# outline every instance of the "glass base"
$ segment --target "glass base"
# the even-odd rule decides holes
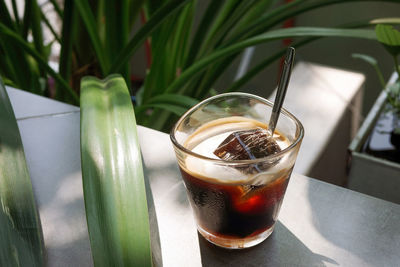
[[[240,249],[252,247],[259,244],[269,237],[272,233],[274,228],[274,226],[273,226],[261,233],[257,235],[245,238],[226,238],[214,235],[206,231],[200,227],[198,225],[198,230],[199,232],[205,239],[211,243],[220,247],[231,249]]]

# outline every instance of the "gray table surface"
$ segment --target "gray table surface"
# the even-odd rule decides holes
[[[157,265],[170,266],[400,266],[400,205],[394,204],[296,174],[292,175],[274,233],[263,243],[253,248],[235,251],[218,248],[210,244],[198,235],[182,181],[180,177],[171,143],[168,135],[140,126],[138,131],[147,181],[149,185],[150,210],[155,258]],[[63,105],[62,108],[19,117],[18,121],[31,177],[42,223],[49,266],[92,266],[83,200],[79,146],[79,111],[74,107],[65,110]],[[11,94],[12,103],[16,114],[23,114],[27,106],[42,105],[46,103],[46,99],[30,95],[28,97],[29,102],[20,101]]]

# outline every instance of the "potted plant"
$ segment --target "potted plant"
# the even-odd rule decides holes
[[[362,59],[374,66],[384,89],[375,103],[362,125],[355,138],[349,146],[349,150],[351,154],[349,178],[348,183],[348,188],[358,191],[387,200],[400,203],[400,195],[397,193],[400,188],[400,89],[400,69],[397,57],[400,52],[400,32],[391,26],[379,23],[376,27],[376,33],[378,41],[382,43],[386,49],[393,57],[395,71],[388,83],[384,82],[376,60],[368,56],[358,54],[353,56]]]
[[[266,42],[293,37],[305,38],[298,41],[295,46],[301,46],[317,38],[331,36],[377,39],[371,30],[352,28],[370,25],[368,21],[360,24],[344,26],[340,28],[298,27],[287,29],[276,29],[287,19],[304,12],[333,4],[348,2],[344,0],[295,1],[277,6],[275,1],[242,1],[238,0],[216,1],[209,1],[197,27],[192,28],[198,4],[203,1],[178,0],[126,1],[92,1],[84,0],[64,1],[64,9],[57,5],[58,1],[50,0],[49,2],[62,20],[61,34],[55,30],[36,1],[27,1],[22,20],[19,16],[16,1],[12,1],[11,13],[4,1],[0,1],[0,50],[1,54],[0,67],[0,74],[5,77],[6,83],[35,93],[53,97],[59,100],[79,105],[79,80],[84,75],[92,75],[103,78],[113,73],[119,73],[119,83],[124,78],[135,101],[135,111],[139,123],[157,129],[166,129],[174,116],[181,114],[194,103],[212,93],[212,86],[220,75],[240,53],[244,48]],[[132,89],[130,83],[129,61],[138,48],[147,41],[151,60],[143,87],[136,90]],[[49,44],[43,42],[42,23],[46,24],[61,47],[57,71],[48,64]],[[251,70],[239,80],[227,86],[223,91],[234,91],[271,62],[277,59],[284,53],[284,49],[273,54]],[[107,87],[120,87],[109,78],[102,82],[96,80],[92,85],[99,90],[87,100],[101,111],[105,110],[96,100],[102,97],[100,91]],[[111,102],[121,108],[122,102],[128,111],[130,106],[128,89],[124,87],[123,94],[116,90],[112,101],[108,99],[102,102],[107,108]],[[127,123],[134,120],[131,112],[116,115],[113,123]],[[129,37],[135,20],[140,13],[143,17],[144,23],[131,39]],[[86,139],[89,148],[98,136],[95,132]],[[33,256],[39,254],[38,265],[43,265],[43,252],[32,251]],[[96,121],[100,125],[107,120],[100,117],[93,118],[89,116],[87,121]],[[17,261],[25,255],[12,251],[13,258],[9,261]],[[103,192],[94,186],[88,186],[94,196]],[[41,243],[40,228],[31,235]],[[93,221],[102,225],[104,218],[93,216]],[[13,243],[2,239],[7,245],[1,247],[14,249]],[[105,257],[114,255],[114,250],[109,249],[104,252]],[[92,253],[103,253],[97,251],[98,247],[92,241]],[[12,203],[2,207],[4,214],[8,216],[7,212]],[[89,163],[93,158],[83,150],[83,154]],[[82,164],[83,172],[90,171],[90,165]],[[125,187],[120,196],[129,197]],[[11,120],[16,124],[12,114],[4,114]],[[96,154],[112,158],[108,152]],[[29,178],[22,182],[29,188]],[[20,208],[14,214],[25,213]],[[50,80],[55,81],[55,87],[51,86]],[[4,93],[1,98],[9,101]],[[133,143],[127,135],[128,144]],[[112,248],[114,244],[108,243],[108,247]],[[83,102],[82,111],[87,106]],[[399,2],[392,0],[385,0],[389,2]],[[83,129],[90,126],[88,122]],[[120,181],[116,180],[116,188]],[[106,130],[103,124],[101,130]],[[13,197],[14,193],[7,191]],[[145,205],[139,205],[143,210]],[[4,229],[1,223],[0,231]]]
[[[60,34],[48,20],[45,12],[36,1],[27,1],[23,15],[18,13],[16,2],[12,0],[12,8],[7,8],[5,1],[0,1],[0,31],[2,38],[0,45],[1,56],[5,59],[0,62],[0,73],[7,84],[78,105],[79,83],[81,76],[92,75],[103,78],[112,73],[120,73],[125,79],[135,101],[135,110],[139,124],[168,132],[170,125],[175,119],[196,102],[215,92],[214,87],[217,80],[246,47],[287,38],[297,38],[293,46],[298,47],[320,37],[332,36],[376,39],[371,30],[357,28],[370,25],[369,21],[354,24],[342,25],[337,28],[305,27],[279,28],[286,20],[303,13],[330,5],[350,2],[343,0],[293,1],[279,4],[275,1],[268,0],[256,1],[240,1],[236,0],[218,1],[168,0],[137,1],[65,1],[63,8],[53,0],[47,4],[53,7],[62,22]],[[147,74],[141,88],[131,88],[129,59],[145,42],[148,58]],[[281,57],[286,49],[272,53],[240,79],[217,89],[225,92],[237,90],[250,79],[271,63]],[[60,43],[61,49],[58,61],[59,69],[55,70],[48,65],[49,46],[53,43]],[[47,43],[43,42],[42,24],[46,24],[53,36],[53,42]],[[143,22],[132,36],[133,27],[140,16]],[[398,2],[395,0],[385,0],[385,2]],[[55,87],[51,87],[51,81],[55,82]]]

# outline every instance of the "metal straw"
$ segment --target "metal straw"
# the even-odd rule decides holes
[[[291,73],[294,60],[295,53],[295,49],[293,47],[289,47],[286,54],[282,74],[278,86],[276,95],[272,110],[272,111],[268,127],[268,131],[270,134],[272,136],[276,127],[280,112],[286,93]]]

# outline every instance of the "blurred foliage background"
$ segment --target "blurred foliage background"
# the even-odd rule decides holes
[[[370,20],[383,15],[369,8],[371,3],[398,5],[400,0],[365,1],[323,0],[295,0],[291,1],[263,0],[242,1],[238,0],[212,1],[178,0],[119,0],[115,1],[93,0],[38,1],[34,0],[19,1],[13,0],[6,1],[2,0],[0,4],[0,74],[8,85],[73,104],[79,105],[79,87],[81,78],[87,74],[103,78],[112,73],[120,73],[126,80],[134,102],[138,123],[159,130],[167,131],[179,115],[202,99],[215,93],[242,90],[243,86],[256,79],[265,79],[264,75],[259,74],[279,60],[285,50],[282,40],[290,39],[292,45],[299,48],[307,44],[306,48],[320,41],[320,37],[335,37],[326,39],[329,45],[333,40],[346,43],[347,39],[337,39],[336,37],[353,37],[361,39],[361,44],[367,39],[376,40]],[[244,75],[232,78],[232,69],[236,70],[243,49],[257,45],[257,54]],[[368,9],[369,16],[364,18],[343,17],[347,10],[342,8],[350,3],[358,3],[361,13]],[[340,43],[335,52],[327,47],[326,58],[332,58],[337,53],[342,53]],[[264,86],[273,89],[276,79],[268,79]],[[139,53],[144,58],[145,64],[135,60]],[[327,10],[330,15],[319,18],[318,14]],[[285,28],[295,18],[297,26]],[[308,20],[308,14],[316,13],[316,19]],[[135,75],[135,69],[142,69],[142,75]],[[330,17],[340,18],[331,23]],[[280,67],[275,67],[274,72],[278,71]]]

